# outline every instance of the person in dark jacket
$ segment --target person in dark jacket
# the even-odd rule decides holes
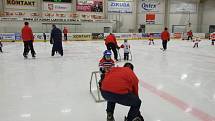
[[[47,39],[45,31],[43,34],[44,43],[45,41],[46,43],[46,37]]]
[[[3,53],[2,48],[3,46],[1,42],[1,36],[0,39],[0,52]]]
[[[112,67],[109,72],[105,73],[104,79],[102,80],[101,81],[101,93],[105,100],[106,98],[107,102],[107,110],[106,108],[107,114],[107,121],[115,121],[113,114],[114,114],[115,105],[116,103],[127,106],[130,106],[130,110],[129,110],[127,118],[124,120],[129,121],[144,121],[143,117],[141,115],[140,111],[141,101],[138,94],[138,85],[139,81],[134,72],[133,71],[134,66],[130,63],[125,63],[124,67]]]
[[[56,27],[57,26],[53,24],[52,26],[53,28],[51,32],[50,43],[53,44],[51,56],[54,56],[55,54],[55,52],[57,52],[62,56],[63,56],[63,52],[62,41],[62,31],[60,29]]]

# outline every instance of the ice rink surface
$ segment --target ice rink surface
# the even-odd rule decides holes
[[[89,84],[91,72],[98,70],[98,60],[102,57],[102,53],[105,48],[103,41],[83,41],[79,42],[76,41],[64,43],[64,57],[57,55],[53,57],[50,56],[52,46],[48,43],[34,43],[37,58],[32,60],[30,54],[28,59],[24,59],[22,55],[23,49],[23,43],[10,43],[3,47],[4,54],[0,54],[0,121],[106,121],[106,103],[95,103],[89,91]],[[160,50],[161,45],[161,41],[155,41],[155,46],[149,46],[147,41],[142,41],[130,41],[132,54],[133,58],[134,70],[140,80],[139,87],[139,94],[142,101],[141,112],[146,121],[215,121],[215,46],[211,46],[209,41],[206,40],[199,43],[199,48],[192,48],[193,43],[185,41],[170,41],[168,44],[168,49],[165,53]],[[116,121],[123,121],[125,115],[127,115],[129,108],[124,106],[116,105],[115,116]],[[126,62],[118,62],[116,65],[121,66]],[[120,50],[122,57],[123,55],[123,50]],[[119,41],[120,45],[124,41]]]

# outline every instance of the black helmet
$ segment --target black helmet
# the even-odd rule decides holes
[[[132,71],[134,68],[133,64],[132,64],[128,62],[126,63],[125,63],[123,67],[129,67]]]

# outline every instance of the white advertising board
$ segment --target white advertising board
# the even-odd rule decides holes
[[[108,1],[108,12],[111,13],[132,13],[133,6],[133,2],[124,2],[112,1]]]
[[[142,12],[162,12],[161,7],[161,0],[141,0],[139,1],[139,5],[138,8],[139,6],[139,11]]]
[[[58,3],[46,2],[44,3],[43,4],[43,9],[46,11],[62,11],[66,12],[67,11],[71,11],[72,6],[70,5],[72,4],[62,3]]]

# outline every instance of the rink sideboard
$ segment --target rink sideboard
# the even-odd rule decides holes
[[[85,41],[96,40],[100,41],[105,39],[104,38],[110,33],[68,33],[68,40],[71,41]],[[149,35],[152,34],[154,39],[160,39],[160,33],[114,33],[118,41],[119,40],[125,40],[123,39],[132,40],[148,40]],[[8,42],[15,41],[21,41],[21,34],[19,33],[0,33],[0,37],[2,41]],[[171,39],[177,39],[181,40],[182,38],[186,38],[186,34],[180,33],[171,33]],[[43,33],[34,33],[34,40],[39,42],[40,41],[44,41],[44,38]],[[204,39],[208,38],[209,33],[194,33],[193,36],[196,37],[201,37],[199,38]],[[46,33],[46,40],[49,40],[50,38],[50,33]],[[63,37],[63,34],[62,35]]]

